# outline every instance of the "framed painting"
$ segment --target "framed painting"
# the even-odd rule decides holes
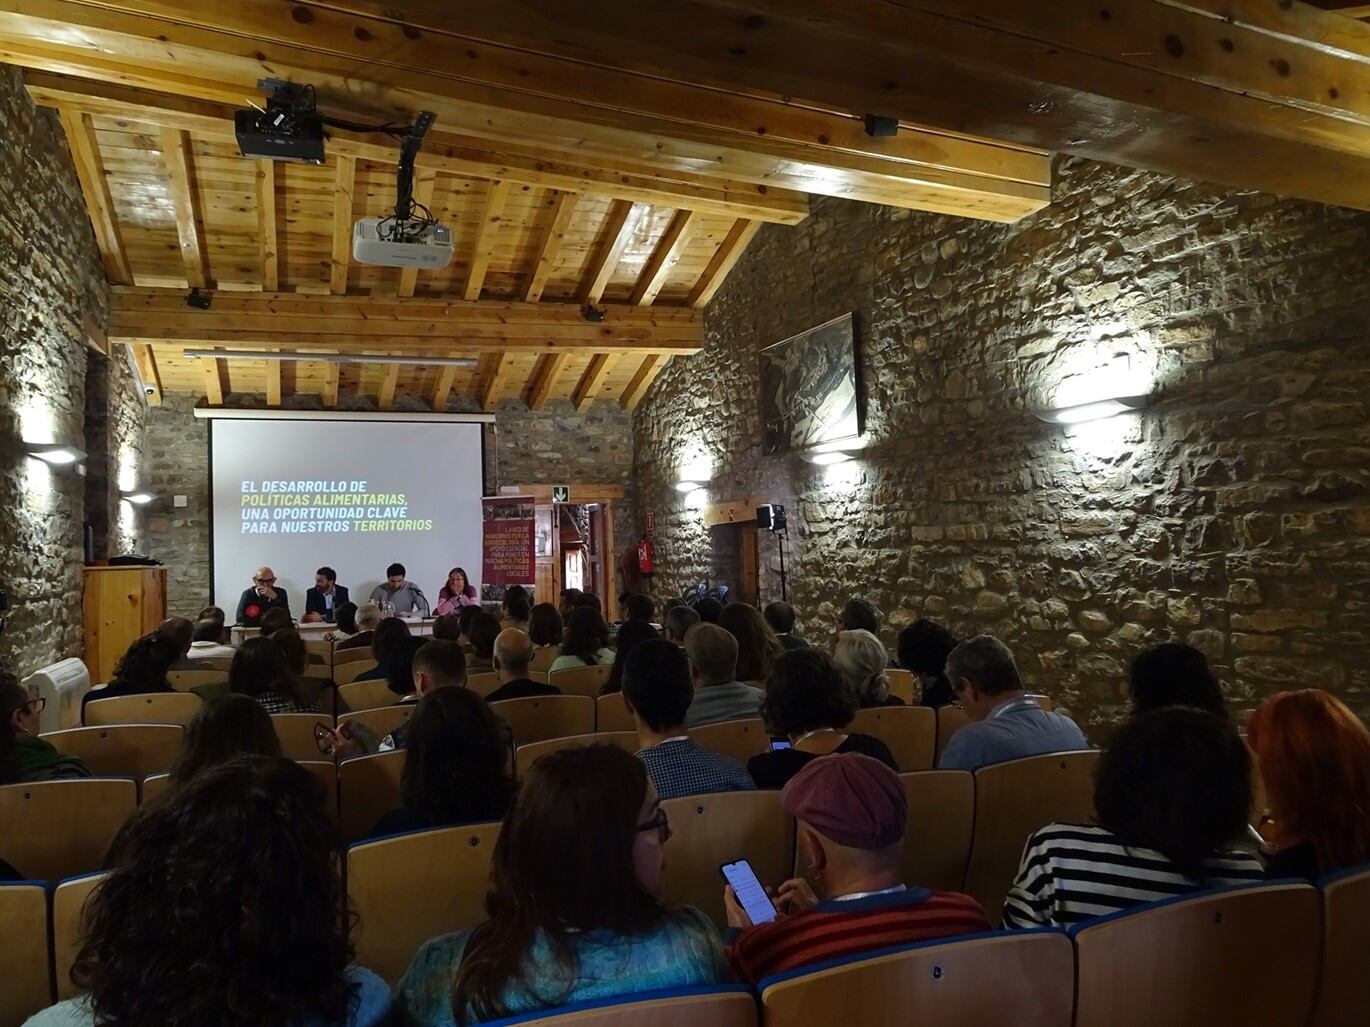
[[[761,411],[764,452],[769,455],[794,450],[803,450],[860,437],[862,429],[857,370],[857,344],[854,314],[848,313],[763,349],[760,355]]]

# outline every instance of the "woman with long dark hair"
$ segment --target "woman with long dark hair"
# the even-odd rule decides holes
[[[342,897],[334,839],[319,781],[292,761],[247,756],[213,766],[134,814],[111,854],[111,872],[87,905],[85,936],[71,978],[87,994],[52,1007],[29,1020],[31,1027],[151,1027],[200,1024],[236,1027],[366,1027],[384,1022],[390,1010],[389,989],[374,973],[349,966],[353,951],[340,910]]]
[[[1204,654],[1191,646],[1179,643],[1163,643],[1144,650],[1135,659],[1130,667],[1129,690],[1135,715],[1168,706],[1186,706],[1206,710],[1224,718],[1228,715],[1220,683],[1210,667]]]
[[[476,587],[470,583],[464,568],[454,567],[449,573],[447,580],[438,593],[438,603],[434,611],[434,618],[457,612],[463,607],[480,605]]]
[[[657,631],[649,622],[638,620],[625,621],[620,627],[616,641],[615,655],[609,678],[601,690],[601,694],[607,694],[621,692],[624,667],[629,654],[636,646],[645,641],[655,640],[659,638]]]
[[[282,751],[269,715],[261,705],[245,694],[229,694],[206,702],[186,728],[179,753],[170,773],[171,785],[183,785],[203,770],[242,755],[279,757]]]
[[[561,749],[533,763],[496,844],[486,905],[491,919],[477,929],[431,940],[420,951],[401,981],[398,1000],[412,1021],[430,1027],[474,1024],[522,1012],[585,1000],[717,982],[728,979],[720,942],[713,924],[697,909],[665,906],[661,898],[662,852],[671,830],[641,761],[614,746]]]
[[[482,699],[466,689],[450,687],[434,690],[419,702],[408,724],[405,764],[401,775],[401,807],[385,814],[371,831],[373,836],[502,819],[511,801],[515,787],[508,771],[509,749],[494,713]]]
[[[529,622],[528,633],[534,646],[540,648],[551,646],[560,646],[563,640],[564,628],[562,616],[555,606],[549,603],[539,603],[532,608]]]
[[[925,618],[918,620],[902,629],[897,638],[897,659],[900,667],[911,671],[919,678],[921,685],[921,705],[932,708],[948,705],[954,701],[954,691],[945,674],[947,658],[957,646],[959,640],[941,625]]]
[[[551,671],[596,665],[612,664],[615,652],[609,647],[608,627],[598,609],[587,606],[580,606],[573,610],[566,620],[560,656],[551,664]]]
[[[745,603],[731,603],[724,607],[717,621],[718,625],[734,636],[738,644],[738,655],[735,676],[738,681],[757,684],[766,680],[776,660],[785,650],[774,631],[757,608]]]
[[[83,712],[86,703],[103,699],[138,694],[160,693],[174,691],[167,679],[167,674],[172,665],[181,658],[181,651],[176,641],[157,631],[136,639],[117,663],[111,680],[104,688],[87,692],[83,700]]]

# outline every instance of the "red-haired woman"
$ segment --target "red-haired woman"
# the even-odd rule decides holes
[[[1349,866],[1370,862],[1370,730],[1337,698],[1317,688],[1281,693],[1269,698],[1255,713],[1248,727],[1248,739],[1263,779],[1275,825],[1275,850],[1267,866],[1267,876],[1315,878]]]

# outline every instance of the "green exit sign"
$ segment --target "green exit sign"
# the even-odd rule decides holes
[[[570,490],[568,485],[557,485],[552,487],[552,499],[554,503],[570,503]]]

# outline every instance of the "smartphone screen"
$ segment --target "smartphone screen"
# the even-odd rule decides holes
[[[777,751],[786,750],[792,748],[790,741],[780,740],[773,740],[770,745],[771,751]]]
[[[732,888],[740,904],[753,924],[757,925],[773,921],[777,915],[776,909],[747,861],[741,860],[733,863],[725,864],[720,868],[725,879]]]

